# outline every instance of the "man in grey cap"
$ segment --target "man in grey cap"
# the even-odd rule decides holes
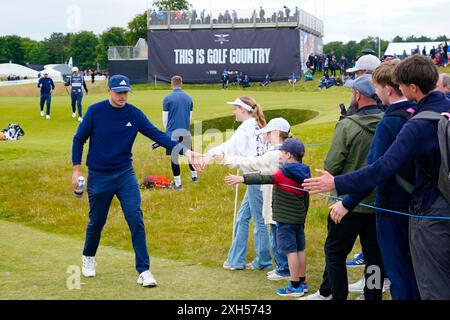
[[[312,300],[324,300],[328,299],[343,300],[347,299],[348,291],[348,281],[345,260],[352,249],[357,237],[359,236],[366,263],[365,278],[367,283],[368,276],[377,277],[375,283],[379,285],[364,288],[364,296],[366,300],[381,300],[382,296],[383,275],[381,259],[376,236],[375,217],[375,211],[362,206],[358,206],[337,224],[328,216],[328,234],[325,245],[326,268],[323,277],[323,281],[318,292],[303,299]],[[354,171],[364,166],[376,127],[383,115],[376,103],[375,96],[375,89],[372,84],[370,75],[363,75],[355,80],[352,86],[352,104],[356,109],[356,113],[341,120],[337,123],[334,133],[332,144],[324,163],[326,170],[333,174],[342,174]],[[368,204],[374,202],[374,192],[361,202]],[[379,272],[374,275],[366,271],[369,266],[375,266]]]
[[[371,54],[367,54],[359,58],[356,62],[355,66],[346,70],[347,73],[355,73],[356,79],[366,74],[372,74],[375,69],[381,64],[381,61],[375,56]],[[358,110],[351,104],[347,111],[347,115],[352,115]],[[355,80],[349,78],[344,84],[343,86],[352,87]]]

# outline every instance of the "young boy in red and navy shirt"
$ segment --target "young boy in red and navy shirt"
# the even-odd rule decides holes
[[[272,205],[273,213],[273,220],[277,222],[277,235],[278,249],[287,255],[290,274],[290,282],[288,287],[277,290],[277,295],[298,297],[303,296],[305,292],[309,292],[305,277],[306,271],[305,238],[304,225],[309,205],[309,194],[301,189],[303,181],[311,176],[309,167],[301,162],[305,152],[304,144],[299,139],[288,138],[280,148],[282,158],[284,165],[272,175],[262,175],[258,173],[250,174],[246,174],[242,177],[239,176],[229,175],[225,178],[225,182],[230,185],[240,183],[244,183],[248,185],[274,184]]]

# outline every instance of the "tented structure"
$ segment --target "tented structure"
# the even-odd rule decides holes
[[[32,69],[18,64],[10,63],[2,63],[4,64],[0,64],[0,77],[6,77],[10,75],[17,76],[18,76],[22,79],[26,77],[29,78],[37,78],[38,76],[38,71]]]

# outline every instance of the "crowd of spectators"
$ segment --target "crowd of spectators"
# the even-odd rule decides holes
[[[284,5],[282,8],[274,10],[270,10],[271,14],[267,14],[265,9],[261,7],[252,11],[247,11],[245,16],[239,16],[236,10],[226,10],[217,14],[216,13],[208,12],[204,9],[198,12],[196,9],[188,10],[166,11],[159,11],[153,10],[150,14],[150,22],[152,25],[177,24],[204,24],[217,23],[221,24],[242,23],[262,23],[285,22],[297,22],[300,11],[296,6],[292,13],[290,8]]]

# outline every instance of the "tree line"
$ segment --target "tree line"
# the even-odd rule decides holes
[[[98,64],[102,70],[107,68],[108,59],[107,52],[109,46],[134,46],[139,38],[147,39],[147,11],[142,14],[139,14],[128,23],[128,28],[114,27],[108,29],[101,34],[97,35],[89,31],[83,31],[76,33],[64,33],[55,32],[42,41],[38,41],[16,35],[0,36],[0,63],[12,62],[22,65],[43,65],[51,63],[61,64],[66,63],[69,58],[73,57],[75,64],[83,70],[91,69],[92,70],[96,69]],[[155,0],[152,5],[159,10],[186,10],[192,5],[186,0]]]

